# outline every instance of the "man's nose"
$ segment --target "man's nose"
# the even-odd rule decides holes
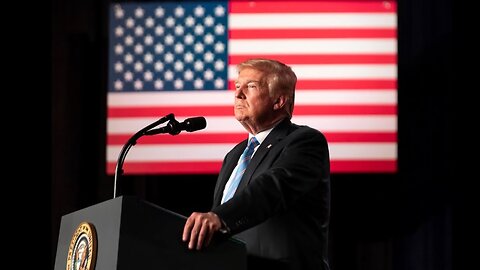
[[[245,86],[239,86],[235,88],[235,97],[237,98],[241,98],[245,96],[244,93]]]

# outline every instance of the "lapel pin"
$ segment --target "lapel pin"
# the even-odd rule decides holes
[[[269,144],[267,147],[268,150],[272,145],[273,144]]]

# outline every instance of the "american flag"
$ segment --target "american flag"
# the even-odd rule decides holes
[[[165,134],[141,137],[127,155],[123,168],[126,174],[218,174],[224,155],[237,143],[249,136],[233,115],[233,85],[236,75],[235,65],[248,58],[259,57],[276,59],[291,66],[298,78],[293,123],[311,125],[325,134],[329,143],[332,173],[395,173],[397,168],[397,1],[279,1],[199,1],[113,3],[110,8],[109,43],[109,59],[106,167],[108,175],[114,173],[119,153],[129,138],[142,128],[172,112],[180,123],[188,117],[205,116],[208,126],[203,130],[191,133],[183,132],[176,136]]]

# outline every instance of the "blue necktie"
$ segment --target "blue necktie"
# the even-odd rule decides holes
[[[238,163],[236,173],[229,187],[229,188],[222,201],[222,204],[227,201],[232,197],[236,190],[245,171],[247,166],[250,161],[255,148],[255,147],[259,145],[259,143],[255,137],[252,137],[249,142],[247,147],[242,154]]]

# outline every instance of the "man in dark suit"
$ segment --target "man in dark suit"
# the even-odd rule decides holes
[[[249,138],[236,145],[225,157],[215,188],[213,206],[209,213],[194,212],[186,221],[183,234],[183,241],[188,242],[189,249],[200,249],[209,244],[215,234],[222,233],[228,236],[232,235],[246,243],[249,269],[260,269],[264,267],[273,267],[277,269],[306,270],[310,269],[323,270],[329,269],[327,256],[330,207],[330,175],[329,152],[327,142],[322,133],[310,127],[293,124],[290,120],[292,116],[294,105],[294,92],[297,79],[290,67],[278,61],[265,59],[250,59],[238,65],[238,78],[235,83],[235,98],[234,107],[235,117],[249,133]],[[248,147],[247,144],[254,136],[256,144]]]

